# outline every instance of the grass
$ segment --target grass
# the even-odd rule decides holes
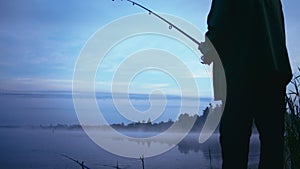
[[[286,97],[287,108],[287,112],[285,116],[285,169],[300,169],[300,96],[299,92],[300,88],[300,68],[298,68],[298,72],[296,73],[288,86],[288,91]]]

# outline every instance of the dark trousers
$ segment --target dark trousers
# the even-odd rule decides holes
[[[227,81],[227,98],[224,111],[220,125],[220,141],[222,150],[223,164],[222,169],[247,169],[249,147],[249,143],[253,121],[254,121],[259,132],[260,143],[261,147],[260,152],[260,158],[259,169],[283,169],[284,124],[285,100],[284,101],[285,93],[285,85],[278,76],[274,75],[260,78],[253,78],[250,80]]]

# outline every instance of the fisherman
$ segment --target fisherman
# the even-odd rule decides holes
[[[249,149],[249,143],[253,121],[254,121],[258,130],[259,134],[261,148],[260,155],[259,169],[283,169],[284,124],[285,102],[285,92],[287,83],[290,81],[292,75],[286,46],[284,22],[281,0],[213,0],[211,8],[208,17],[208,30],[206,34],[206,41],[200,44],[199,49],[205,54],[202,58],[204,64],[209,64],[214,63],[214,80],[221,76],[218,72],[223,72],[219,65],[223,65],[225,73],[227,88],[227,93],[215,89],[215,98],[226,102],[220,125],[220,141],[221,145],[223,162],[222,169],[247,169]],[[220,62],[216,61],[218,55],[212,50],[214,46],[220,58]],[[219,88],[223,84],[214,83],[214,88]]]

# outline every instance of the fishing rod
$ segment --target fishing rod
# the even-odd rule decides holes
[[[133,4],[131,5],[135,5],[145,10],[151,14],[152,14],[160,19],[164,22],[168,24],[169,25],[169,29],[172,29],[173,28],[181,33],[195,43],[199,46],[201,43],[187,33],[175,25],[171,22],[161,16],[155,12],[140,4],[134,1],[130,0],[125,0],[131,3]],[[114,1],[116,0],[111,0]],[[124,0],[120,0],[122,1]]]
[[[86,168],[84,169],[91,169],[85,165],[84,164],[83,160],[81,163],[77,160],[73,159],[73,158],[63,154],[60,155],[76,163],[82,167],[82,169]]]

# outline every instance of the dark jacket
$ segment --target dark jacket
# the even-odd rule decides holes
[[[207,38],[212,42],[218,53],[223,65],[225,71],[226,79],[228,85],[247,79],[261,79],[265,76],[268,76],[272,73],[277,72],[282,78],[282,80],[285,84],[290,81],[292,75],[287,51],[285,37],[284,19],[282,9],[282,5],[280,0],[213,0],[210,12],[208,18],[208,31],[206,34]],[[222,84],[218,82],[218,72],[220,68],[216,68],[220,65],[216,62],[214,70],[214,87],[219,89]],[[224,93],[215,90],[215,96],[217,99],[223,97]]]

